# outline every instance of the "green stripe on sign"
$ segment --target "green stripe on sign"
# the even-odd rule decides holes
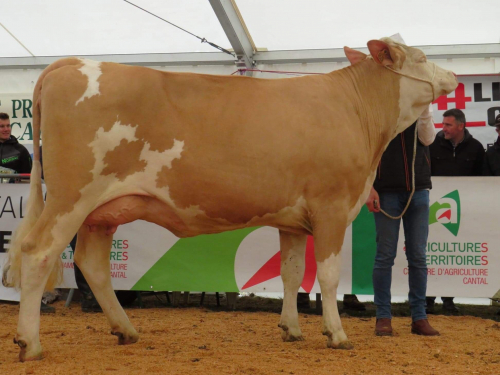
[[[374,262],[376,251],[376,236],[375,223],[373,214],[369,212],[366,206],[364,206],[352,225],[352,294],[360,294],[373,295],[373,287],[372,278]]]
[[[204,235],[178,240],[155,264],[151,269],[146,272],[132,288],[134,290],[179,291],[231,292],[238,292],[234,271],[234,263],[237,249],[245,237],[258,228],[254,227],[231,231],[218,234]]]

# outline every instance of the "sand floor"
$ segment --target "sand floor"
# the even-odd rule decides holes
[[[430,316],[430,323],[443,334],[439,337],[422,337],[410,334],[410,317],[395,317],[392,322],[397,334],[393,337],[374,337],[375,318],[342,318],[343,327],[355,347],[352,351],[326,349],[326,338],[321,335],[321,316],[300,314],[301,329],[306,340],[301,342],[285,343],[280,339],[279,314],[265,312],[217,311],[204,308],[171,308],[127,309],[127,314],[140,334],[140,341],[132,345],[118,346],[116,337],[111,335],[106,318],[100,313],[82,313],[77,303],[66,309],[60,300],[54,304],[57,310],[55,315],[42,315],[40,335],[45,359],[36,362],[18,363],[19,348],[12,341],[16,331],[18,308],[17,304],[0,304],[0,374],[224,374],[440,374],[500,374],[500,324],[491,320],[465,316]]]

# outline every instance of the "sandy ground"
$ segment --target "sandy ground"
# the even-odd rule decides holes
[[[57,310],[55,315],[43,315],[41,319],[41,341],[44,348],[44,360],[19,364],[17,357],[19,349],[12,341],[16,331],[18,304],[0,304],[0,374],[223,374],[440,374],[500,374],[500,324],[491,320],[472,317],[432,316],[429,321],[443,334],[439,337],[422,337],[410,334],[410,318],[398,317],[393,319],[396,337],[374,337],[375,318],[342,318],[343,327],[356,348],[348,351],[326,349],[326,338],[321,335],[321,316],[300,314],[301,328],[306,340],[301,342],[282,343],[278,326],[279,314],[264,312],[218,311],[202,308],[173,308],[127,309],[127,314],[140,334],[139,343],[118,347],[116,337],[109,334],[110,330],[103,313],[83,314],[76,303],[66,309],[62,301],[54,304]]]

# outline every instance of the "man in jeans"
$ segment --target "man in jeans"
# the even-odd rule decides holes
[[[380,211],[380,207],[392,216],[399,216],[403,211],[411,194],[413,183],[415,184],[415,191],[407,212],[402,216],[409,273],[409,300],[412,318],[411,333],[433,337],[440,334],[428,322],[425,309],[425,301],[427,282],[426,248],[428,233],[429,209],[429,190],[431,186],[431,177],[428,146],[434,141],[435,133],[430,106],[413,125],[393,139],[382,156],[372,190],[366,202],[369,210],[375,215],[377,249],[373,273],[374,301],[377,309],[375,333],[379,336],[391,336],[393,332],[391,322],[391,296],[392,268],[397,251],[401,219],[395,220],[387,217]],[[412,165],[415,131],[416,126],[418,131],[415,166],[415,181],[412,180]]]

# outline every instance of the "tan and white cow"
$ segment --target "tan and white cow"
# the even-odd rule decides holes
[[[323,330],[330,348],[352,348],[342,328],[336,304],[336,292],[339,279],[340,251],[346,228],[357,215],[372,185],[375,169],[388,142],[412,123],[434,98],[451,92],[458,85],[455,76],[429,62],[420,50],[383,39],[368,42],[371,57],[345,47],[346,54],[353,66],[327,74],[288,79],[267,80],[236,76],[219,76],[162,72],[150,69],[71,58],[55,62],[41,74],[34,91],[34,163],[28,212],[11,246],[9,271],[5,278],[21,288],[21,301],[16,341],[21,348],[20,360],[38,359],[42,352],[39,337],[39,302],[45,286],[57,282],[59,256],[78,230],[78,242],[75,257],[121,344],[137,342],[138,336],[113,293],[109,269],[109,254],[113,235],[118,225],[141,219],[155,223],[182,237],[264,225],[280,228],[281,264],[284,298],[280,325],[284,341],[302,340],[296,305],[297,293],[303,277],[306,235],[314,235],[318,277],[323,297]],[[41,191],[38,141],[41,128],[47,196],[44,206]]]

